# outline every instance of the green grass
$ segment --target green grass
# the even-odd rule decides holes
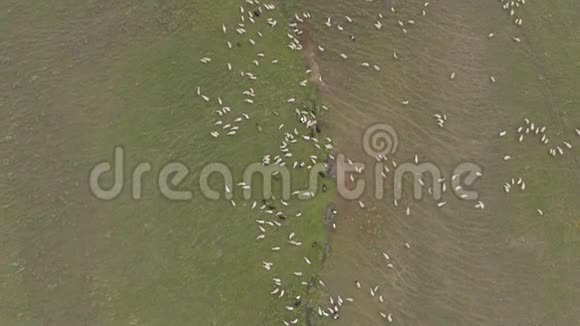
[[[547,125],[551,140],[549,146],[553,147],[565,140],[575,145],[574,149],[567,151],[565,159],[548,157],[548,146],[524,152],[519,150],[524,160],[532,163],[512,169],[520,171],[536,191],[532,194],[519,199],[520,203],[506,213],[514,217],[506,222],[506,233],[519,233],[540,243],[535,246],[531,265],[539,273],[535,286],[537,305],[543,309],[535,313],[542,324],[573,324],[578,322],[578,315],[572,312],[574,304],[580,300],[580,294],[574,287],[580,262],[577,258],[580,251],[579,230],[577,226],[579,205],[577,200],[580,177],[578,173],[578,141],[573,129],[580,124],[580,101],[578,81],[578,65],[577,54],[580,49],[580,43],[576,32],[580,18],[577,3],[570,1],[557,1],[549,4],[537,3],[525,7],[522,14],[525,20],[525,28],[513,32],[525,39],[525,44],[510,53],[501,51],[513,75],[498,93],[515,115],[529,118]],[[542,209],[545,213],[544,217],[536,215],[535,207]],[[527,272],[514,267],[514,274]],[[527,228],[531,221],[537,227]]]
[[[137,2],[107,3],[14,3],[3,5],[2,23],[10,39],[5,48],[12,64],[1,67],[8,77],[1,84],[7,95],[2,100],[2,136],[9,136],[3,175],[14,174],[3,197],[1,291],[6,294],[0,301],[0,319],[11,325],[126,325],[131,323],[150,325],[271,325],[295,318],[303,319],[304,307],[311,296],[299,282],[318,275],[322,247],[311,247],[312,242],[325,243],[324,208],[333,195],[330,191],[311,201],[290,200],[288,215],[303,212],[302,217],[291,217],[279,229],[270,231],[263,242],[254,241],[259,232],[255,220],[272,218],[261,215],[238,197],[236,209],[227,200],[209,201],[198,191],[199,170],[209,162],[223,162],[235,171],[235,182],[241,181],[241,171],[248,163],[259,162],[266,152],[276,156],[284,132],[304,129],[295,119],[294,108],[318,97],[315,89],[297,84],[307,78],[301,53],[288,51],[285,24],[288,11],[266,12],[247,32],[258,44],[253,48],[246,38],[231,33],[239,18],[238,1],[206,1]],[[89,168],[103,160],[111,161],[114,145],[125,147],[125,187],[121,197],[108,203],[91,197],[87,186]],[[158,172],[165,163],[176,160],[185,163],[192,171],[182,186],[195,192],[192,202],[167,201],[156,188]],[[208,134],[215,129],[217,96],[233,109],[228,118],[232,120],[245,111],[252,119],[242,124],[238,136],[215,140]],[[131,200],[131,169],[145,160],[154,167],[144,178],[144,197],[139,201]],[[282,278],[287,293],[304,297],[302,308],[291,314],[283,308],[293,302],[288,295],[281,300],[267,294],[274,288],[272,277]],[[292,150],[297,160],[314,153],[312,145],[298,144]],[[255,105],[243,103],[241,92],[253,86],[257,93]],[[228,50],[220,24],[226,23],[234,49]],[[256,72],[258,81],[241,81],[240,70]],[[304,245],[295,248],[285,241],[292,231]],[[259,51],[267,54],[259,68],[250,63]],[[208,104],[195,95],[197,85],[213,100]],[[271,273],[261,267],[262,259],[276,263]],[[273,31],[265,22],[267,16],[279,20]],[[213,62],[205,66],[198,61],[202,56],[212,57]],[[218,179],[211,179],[215,189],[224,189]],[[301,104],[287,104],[288,97],[296,97]],[[271,246],[281,245],[282,251],[273,254]],[[234,71],[227,73],[225,62],[231,62]],[[295,271],[305,272],[301,279],[291,274]],[[314,262],[310,267],[304,261],[305,255]],[[257,132],[256,122],[263,126],[264,133]],[[274,57],[280,60],[278,65],[269,64]],[[296,173],[294,178],[304,177],[304,173]]]
[[[313,38],[328,50],[320,56],[322,72],[338,100],[337,121],[345,121],[349,132],[337,135],[348,149],[358,146],[360,124],[381,119],[395,125],[401,141],[397,161],[419,153],[445,165],[476,158],[487,165],[481,187],[491,202],[481,216],[457,206],[456,216],[445,216],[439,229],[437,212],[412,227],[397,221],[398,211],[380,208],[377,214],[389,222],[364,231],[375,251],[387,250],[406,273],[404,278],[380,285],[389,293],[387,304],[403,321],[446,325],[463,319],[473,307],[464,297],[478,301],[475,313],[494,312],[493,320],[562,325],[577,324],[577,278],[580,238],[578,224],[578,142],[573,130],[580,127],[578,6],[574,1],[530,2],[521,11],[525,26],[514,28],[507,13],[484,4],[433,3],[426,20],[417,17],[422,3],[400,5],[400,17],[418,19],[404,37],[386,8],[377,2],[364,7],[354,3],[283,1],[282,10],[266,14],[247,30],[258,43],[255,48],[244,38],[230,33],[240,14],[238,1],[57,1],[6,1],[0,5],[0,140],[0,320],[7,325],[275,325],[303,314],[306,303],[319,299],[320,292],[306,293],[300,281],[319,276],[321,249],[310,244],[326,241],[322,216],[326,204],[336,196],[331,191],[310,202],[292,201],[288,213],[304,212],[258,242],[255,219],[263,218],[236,194],[237,209],[225,200],[207,201],[198,190],[199,170],[209,162],[224,162],[234,170],[237,183],[243,167],[268,153],[277,154],[283,132],[302,127],[295,121],[294,108],[312,99],[321,101],[315,89],[297,84],[306,77],[302,54],[287,49],[286,19],[297,8],[311,11],[316,22],[311,26]],[[126,186],[121,197],[111,202],[98,201],[88,193],[87,173],[96,162],[111,160],[114,145],[123,145],[126,151]],[[553,143],[568,139],[576,146],[565,159],[551,159],[545,147],[494,136],[500,130],[512,130],[526,117],[547,126]],[[165,163],[178,160],[192,171],[181,187],[194,190],[193,201],[170,202],[155,187],[158,172]],[[246,112],[251,116],[235,138],[212,139],[217,95],[233,110],[228,120]],[[358,266],[337,257],[329,266],[338,268],[342,277],[328,291],[334,295],[352,288],[352,276],[375,279],[376,263],[364,262]],[[457,243],[485,258],[463,252],[461,267],[489,283],[473,284],[468,277],[454,279],[447,272],[457,270],[457,264],[439,258],[446,248],[460,252]],[[154,167],[145,177],[143,200],[130,199],[130,170],[146,160]],[[356,43],[321,24],[325,16],[352,15]],[[270,296],[272,277],[280,277],[288,294],[305,296],[301,310],[292,314],[283,309],[293,301]],[[500,188],[505,179],[521,175],[528,182],[528,191],[505,196]],[[497,247],[470,245],[470,225],[487,226],[481,233]],[[345,307],[342,320],[377,317],[376,305],[360,307],[361,315]],[[447,130],[430,129],[433,112],[448,111],[450,118]],[[381,64],[382,73],[359,73],[359,60]],[[240,93],[251,86],[258,92],[255,105],[244,104]],[[388,23],[379,33],[369,23],[380,9]],[[418,256],[408,255],[397,249],[408,235]],[[463,286],[471,291],[449,308],[444,305]],[[314,148],[301,143],[293,149],[295,156],[305,158]],[[239,70],[257,72],[258,81],[241,81]],[[228,25],[234,50],[227,49],[221,23]],[[291,248],[285,240],[292,231],[304,246]],[[208,104],[195,95],[197,85],[213,101]],[[263,21],[270,15],[279,21],[274,32]],[[267,54],[257,69],[251,62],[259,51]],[[262,259],[276,263],[271,273],[260,267]],[[493,271],[500,279],[488,279],[479,271]],[[438,150],[443,143],[454,147],[453,154]],[[224,186],[217,176],[210,181],[215,190]],[[436,240],[423,245],[416,233]],[[337,56],[342,50],[349,53],[347,64]],[[459,72],[453,85],[448,79],[450,71]],[[213,62],[204,66],[198,60],[207,55]],[[499,283],[492,296],[485,285]],[[288,97],[300,98],[300,104],[287,104]],[[398,105],[404,97],[412,101],[406,108]],[[500,161],[507,152],[515,158],[510,162]],[[499,81],[493,85],[486,83],[492,73]],[[367,222],[358,212],[348,218]],[[400,61],[391,60],[393,49],[399,52]],[[433,231],[412,233],[432,224]],[[510,37],[521,36],[523,43],[515,44]],[[295,271],[305,272],[301,280],[291,273]],[[226,72],[226,62],[231,62],[235,70]],[[280,245],[282,250],[274,254],[269,248]],[[304,263],[305,255],[314,262],[310,267]],[[536,208],[544,209],[545,216],[538,216]],[[508,294],[513,302],[498,300]],[[485,39],[492,30],[497,37]],[[258,134],[256,122],[265,130]],[[279,65],[268,63],[277,57]]]

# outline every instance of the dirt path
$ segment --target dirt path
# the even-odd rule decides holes
[[[311,71],[309,81],[313,83],[322,91],[328,91],[328,88],[324,81],[321,74],[317,56],[318,51],[317,46],[312,39],[309,34],[308,30],[304,30],[301,35],[300,41],[303,46],[303,53],[305,61],[307,65]]]

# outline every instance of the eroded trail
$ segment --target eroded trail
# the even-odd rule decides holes
[[[303,47],[302,53],[303,51],[304,58],[308,67],[311,71],[309,75],[309,81],[313,83],[322,91],[328,91],[327,86],[322,78],[320,71],[320,67],[318,62],[316,45],[313,41],[307,29],[302,34],[300,40]]]

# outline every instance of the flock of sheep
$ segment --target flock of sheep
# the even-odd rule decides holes
[[[355,20],[349,16],[337,17],[314,17],[308,12],[295,14],[288,26],[279,26],[276,19],[268,17],[267,13],[278,9],[272,4],[262,4],[256,0],[246,0],[246,4],[240,7],[240,20],[237,25],[230,26],[223,24],[220,29],[227,38],[225,45],[233,51],[237,50],[233,45],[234,40],[245,40],[249,46],[255,46],[265,34],[283,27],[288,38],[288,48],[292,51],[302,51],[304,47],[300,40],[302,23],[321,24],[342,33],[354,40],[357,37],[348,32],[349,27]],[[332,152],[334,148],[332,139],[326,137],[322,139],[317,139],[318,129],[317,111],[300,104],[301,99],[291,96],[285,102],[296,106],[295,111],[296,117],[303,129],[285,127],[283,122],[276,127],[282,132],[279,149],[279,153],[266,153],[262,158],[262,164],[290,167],[294,169],[310,169],[327,157],[334,159]],[[217,140],[223,137],[235,137],[244,123],[253,118],[242,109],[228,106],[221,97],[212,98],[204,93],[201,86],[196,89],[197,94],[204,102],[216,103],[214,129],[209,134]],[[281,227],[290,218],[298,218],[302,215],[301,211],[289,214],[291,203],[280,199],[273,198],[260,204],[254,202],[250,209],[257,210],[260,217],[256,221],[259,233],[255,240],[259,241],[266,238],[268,233]],[[240,95],[245,105],[255,105],[256,100],[263,94],[251,84],[260,77],[260,67],[279,64],[278,58],[270,58],[263,52],[257,52],[250,61],[254,71],[242,71],[229,62],[224,62],[225,69],[232,74],[233,79],[237,74],[241,84],[247,84],[246,88]],[[546,128],[525,118],[523,125],[516,127],[516,138],[520,143],[527,137],[537,137],[539,144],[549,146],[549,154],[553,156],[563,156],[566,150],[573,149],[570,141],[564,141],[559,144],[551,145]],[[273,275],[273,289],[269,294],[281,300],[287,300],[286,310],[292,314],[291,318],[282,321],[284,325],[298,324],[303,313],[299,313],[301,297],[289,294],[283,280]],[[403,35],[408,33],[417,20],[400,18],[396,8],[388,8],[386,13],[378,12],[376,17],[371,19],[368,24],[378,30],[391,23],[399,27]],[[321,302],[314,310],[322,317],[338,319],[343,305],[353,302],[355,298],[338,296],[329,296],[327,304]],[[500,0],[504,9],[513,17],[515,26],[521,26],[524,20],[518,16],[518,8],[526,4],[525,0],[510,1]],[[294,156],[291,148],[298,143],[305,143],[313,153],[303,160]],[[521,178],[508,180],[502,187],[507,194],[516,186],[523,192],[526,188],[526,182]],[[296,247],[303,245],[295,232],[290,232],[287,238],[288,245]],[[377,299],[380,304],[384,302],[383,295],[379,294],[379,285],[369,287],[369,294]],[[297,266],[293,274],[306,287],[312,286]],[[379,316],[392,323],[394,316],[384,308],[378,311]],[[435,115],[437,125],[443,129],[448,117],[441,113]],[[276,272],[276,264],[264,260],[261,265],[266,271]],[[375,63],[359,62],[360,66],[381,72],[381,67]],[[203,57],[199,60],[204,64],[217,64],[218,58]],[[430,3],[425,2],[418,17],[426,16]],[[387,267],[394,268],[388,253],[383,253]],[[261,26],[256,34],[248,32],[248,25]],[[297,81],[301,87],[306,87],[313,78]],[[339,57],[345,61],[350,61],[347,53],[339,52]],[[312,264],[312,257],[303,257],[304,264],[308,265]],[[318,54],[322,55],[326,50],[324,46],[317,45]],[[271,248],[273,253],[284,249],[282,245]],[[478,202],[474,208],[484,209],[484,202]],[[238,186],[246,190],[251,186],[240,182]],[[399,55],[395,50],[392,55],[394,60],[399,60]],[[451,72],[448,79],[455,80],[456,72]],[[501,131],[498,136],[505,137],[509,131]],[[359,289],[362,285],[358,280],[353,283]],[[258,132],[262,132],[262,126],[256,122]],[[323,280],[317,280],[318,285],[325,287]],[[489,76],[492,83],[496,82],[495,76]],[[359,200],[359,206],[364,209],[365,205]],[[575,129],[576,134],[580,137],[580,129]],[[408,206],[405,213],[410,216],[410,210]],[[442,207],[446,202],[440,202],[437,207]],[[514,42],[520,42],[520,38],[514,37]],[[510,160],[510,156],[506,155],[503,160]],[[494,37],[494,33],[488,33],[489,38]],[[408,100],[402,100],[403,105],[408,104]],[[538,213],[543,216],[543,211],[538,208]],[[406,248],[411,248],[410,243],[405,243]],[[233,199],[230,204],[237,206]],[[226,188],[227,193],[233,190]],[[322,82],[322,76],[317,77]],[[321,108],[327,110],[326,105]]]

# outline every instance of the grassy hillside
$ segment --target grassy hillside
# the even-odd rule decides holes
[[[241,200],[241,187],[235,187],[236,208],[228,200],[210,201],[199,192],[199,173],[205,164],[220,161],[233,169],[236,183],[241,181],[241,170],[249,163],[260,162],[265,154],[277,155],[285,133],[295,128],[305,135],[309,132],[297,120],[295,109],[317,102],[317,93],[312,86],[302,87],[299,82],[308,78],[301,53],[288,49],[287,25],[290,7],[263,12],[253,25],[246,21],[247,35],[237,35],[234,26],[240,22],[240,1],[222,1],[101,1],[5,2],[0,6],[2,90],[1,107],[2,158],[1,283],[0,318],[8,325],[271,325],[302,317],[309,296],[301,283],[318,274],[322,245],[312,247],[313,242],[324,244],[323,213],[330,191],[313,201],[291,200],[287,209],[276,203],[290,217],[279,227],[268,227],[266,239],[255,241],[259,233],[255,219],[278,220],[273,216],[249,208],[254,200],[261,201],[260,187],[256,187],[251,201]],[[103,202],[90,194],[88,184],[89,169],[103,160],[113,161],[114,146],[121,145],[125,151],[125,186],[119,199]],[[180,187],[193,190],[193,200],[184,202],[168,201],[157,189],[157,175],[165,163],[173,161],[183,162],[192,171]],[[131,170],[141,162],[150,162],[153,170],[144,176],[142,200],[131,200]],[[293,160],[309,162],[308,155],[323,157],[325,152],[302,140],[292,147]],[[231,123],[243,113],[247,114],[236,136],[227,136],[215,122]],[[275,288],[272,277],[280,277],[287,294],[280,300],[268,293]],[[242,92],[252,87],[256,93],[254,105],[244,102]],[[291,296],[303,296],[302,305],[292,313],[283,308],[295,302]],[[217,97],[233,111],[219,118]],[[303,246],[294,247],[286,240],[292,231]],[[253,81],[240,77],[240,71],[252,72],[259,78]],[[214,189],[223,189],[223,182],[217,177],[210,179]],[[306,170],[295,169],[293,181],[306,176]],[[263,260],[276,265],[270,273],[261,267]],[[207,102],[196,95],[197,86],[212,100]],[[267,18],[277,19],[278,25],[272,29],[266,22]],[[212,57],[210,65],[199,62],[202,57]],[[209,134],[216,129],[222,134],[215,140]],[[278,253],[271,250],[273,245],[282,247]],[[296,103],[287,103],[289,97],[296,97]],[[313,265],[307,265],[303,257],[309,257]],[[260,66],[253,66],[253,59],[260,60]],[[233,49],[227,47],[226,40],[233,42]],[[301,270],[303,278],[291,274]],[[221,24],[229,28],[224,36]],[[256,7],[243,4],[247,11]]]

